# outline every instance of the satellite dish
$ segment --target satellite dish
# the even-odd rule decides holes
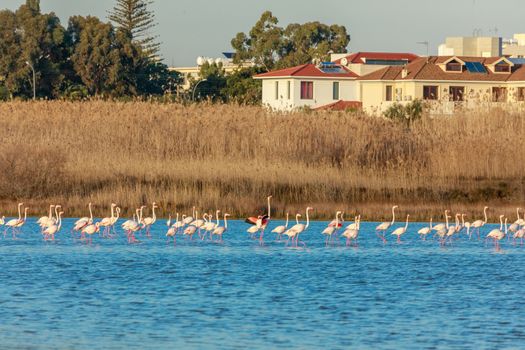
[[[204,64],[205,63],[205,59],[201,56],[200,55],[197,59],[197,65],[200,66]]]
[[[348,64],[348,59],[345,57],[341,59],[341,63],[343,66],[347,66]]]

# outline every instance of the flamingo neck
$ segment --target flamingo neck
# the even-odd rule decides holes
[[[432,224],[433,220],[431,217],[430,222],[430,228],[432,231]]]
[[[61,228],[62,222],[62,213],[59,213],[58,216],[58,223],[57,230],[58,232]]]
[[[488,219],[487,216],[487,209],[485,206],[484,211],[484,222],[483,222],[484,224],[487,223]]]
[[[289,219],[289,214],[287,213],[286,217],[286,221],[285,228],[288,227]]]
[[[503,219],[500,215],[500,231],[504,230],[503,229]]]
[[[267,214],[269,220],[271,212],[270,199],[272,198],[268,197],[267,202],[268,200],[268,212]]]
[[[296,224],[299,224],[299,214],[297,214],[296,217]]]
[[[216,212],[216,224],[218,227],[220,222],[219,219],[219,215],[220,211],[218,209]]]
[[[22,216],[21,215],[21,208],[22,204],[19,204],[18,209],[19,218],[17,219],[20,221]]]
[[[92,206],[90,202],[89,204],[90,219],[92,221],[93,219]]]
[[[309,219],[309,208],[307,208],[306,213],[306,221],[307,219],[305,229],[309,227],[309,222],[310,224]]]
[[[114,217],[114,207],[115,206],[111,205],[111,219],[115,218]]]
[[[153,206],[152,209],[153,222],[157,221],[156,220],[156,216],[155,209],[157,207]]]
[[[392,219],[391,224],[392,226],[395,222],[395,207],[393,207],[392,210]]]
[[[445,215],[446,221],[446,227],[448,230],[449,227],[448,214],[446,211]]]
[[[228,226],[227,225],[227,216],[225,213],[224,218],[224,226],[226,230]]]
[[[50,205],[49,211],[49,215],[48,218],[51,219],[52,217],[52,211],[53,205]]]
[[[407,214],[405,229],[405,231],[408,227],[409,216]]]

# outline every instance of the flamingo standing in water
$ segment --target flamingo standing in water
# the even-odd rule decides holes
[[[156,216],[155,209],[158,208],[158,207],[154,201],[152,204],[152,217],[147,217],[143,219],[143,224],[146,229],[146,236],[149,237],[150,237],[150,231],[151,227],[156,221]]]
[[[37,221],[37,224],[43,229],[56,222],[49,223],[49,221],[53,220],[54,222],[53,218],[52,213],[53,215],[53,208],[55,208],[55,205],[50,205],[49,209],[49,213],[48,216],[44,216],[40,217]]]
[[[490,208],[486,206],[485,206],[483,211],[484,213],[484,220],[477,220],[472,223],[471,226],[472,229],[476,229],[478,240],[480,239],[480,228],[484,226],[487,222],[487,210]]]
[[[101,220],[99,225],[100,227],[104,227],[102,235],[104,237],[108,237],[110,236],[109,231],[110,231],[110,227],[114,224],[114,212],[116,205],[117,204],[113,203],[111,205],[111,217],[106,217]]]
[[[18,206],[18,219],[12,219],[8,221],[4,224],[6,228],[5,227],[4,233],[4,237],[6,236],[8,229],[11,229],[12,231],[13,238],[15,238],[15,228],[17,224],[22,218],[21,209],[24,204],[25,203],[19,203]]]
[[[13,228],[14,229],[16,229],[17,232],[20,233],[21,229],[25,224],[27,220],[27,213],[29,209],[27,206],[25,209],[24,207],[24,218],[18,221]],[[14,233],[16,231],[13,231],[13,232]]]
[[[357,240],[359,235],[360,225],[360,216],[356,216],[354,220],[354,223],[348,226],[342,234],[341,236],[346,238],[346,245],[347,247],[351,245],[352,241],[354,242],[356,248],[358,245]]]
[[[429,226],[427,226],[418,230],[418,234],[419,234],[422,240],[426,240],[427,235],[431,232],[433,228],[432,225],[432,220],[433,222],[432,216],[430,219]]]
[[[467,221],[466,223],[464,219],[466,215],[467,214],[461,214],[462,220],[462,227],[466,229],[466,233],[469,237],[470,240],[471,234],[470,230],[471,228],[471,223]]]
[[[53,224],[46,228],[43,232],[44,236],[44,240],[49,240],[54,241],[55,239],[55,235],[60,231],[62,224],[62,215],[65,213],[62,211],[58,213],[58,219],[57,223]]]
[[[397,229],[392,232],[392,236],[393,235],[397,236],[397,243],[401,243],[401,236],[406,233],[408,226],[409,216],[411,215],[407,214],[406,223],[404,227],[397,228]]]
[[[503,219],[504,215],[500,215],[500,228],[491,230],[487,236],[486,237],[486,241],[489,239],[493,239],[496,250],[500,249],[499,241],[500,241],[506,236],[507,232],[507,218],[505,218],[505,232],[503,232]]]
[[[90,203],[92,202],[88,203],[89,213],[90,211],[90,217],[83,217],[77,220],[74,224],[72,231],[79,232],[81,232],[83,228],[92,223],[93,222],[92,203]]]
[[[289,221],[289,213],[286,213],[286,221],[285,225],[281,225],[274,228],[271,232],[277,234],[277,240],[280,241],[283,233],[287,230]]]
[[[212,214],[208,214],[208,221],[204,226],[203,224],[204,233],[202,236],[202,240],[203,240],[207,237],[207,233],[209,235],[209,239],[212,239],[212,233],[215,228],[219,226],[219,216],[220,210],[216,210],[216,222],[213,222],[213,216]]]
[[[399,207],[396,205],[392,207],[392,221],[390,222],[384,222],[377,226],[376,229],[376,234],[385,244],[387,241],[385,236],[385,232],[395,223],[395,210]],[[378,233],[382,232],[383,234],[381,235]]]
[[[337,211],[336,214],[335,218],[322,232],[326,237],[325,241],[325,245],[328,246],[328,244],[333,242],[333,237],[334,235],[341,226],[341,225],[339,221],[339,216],[341,213],[341,211]]]
[[[2,216],[0,219],[0,226],[3,226],[5,223],[5,216]]]
[[[100,222],[98,222],[94,224],[93,223],[89,224],[82,229],[81,232],[82,236],[85,237],[86,237],[86,244],[92,244],[92,238],[93,234],[98,233],[99,231],[100,226]]]
[[[220,237],[220,240],[218,241],[222,242],[223,238],[223,234],[227,231],[228,228],[227,219],[230,215],[231,214],[224,214],[224,226],[219,226],[214,229],[213,234]]]
[[[262,245],[263,242],[264,232],[267,226],[270,221],[271,215],[271,206],[270,201],[272,197],[270,194],[267,198],[268,211],[266,215],[254,217],[250,217],[245,220],[246,223],[250,224],[255,226],[255,228],[251,228],[246,231],[253,235],[258,232],[260,232],[259,240]]]
[[[293,246],[295,241],[295,247],[298,247],[299,239],[300,234],[304,232],[309,226],[310,223],[309,218],[309,211],[314,209],[310,207],[306,207],[306,224],[300,223],[298,223],[290,228],[285,233],[288,237],[292,239],[292,244]],[[306,246],[307,245],[303,242],[300,243],[304,246]],[[295,217],[297,218],[301,215],[299,215]]]

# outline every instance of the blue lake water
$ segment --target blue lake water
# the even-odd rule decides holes
[[[0,349],[172,349],[176,348],[251,349],[275,348],[324,349],[474,349],[519,348],[525,346],[525,305],[522,294],[525,286],[525,249],[504,240],[501,251],[476,240],[469,241],[465,235],[451,246],[441,247],[437,241],[420,241],[415,232],[426,224],[411,224],[402,244],[398,245],[393,238],[384,246],[375,235],[373,223],[362,223],[359,248],[325,247],[321,232],[327,223],[314,222],[301,238],[308,244],[306,249],[287,248],[268,233],[263,247],[248,237],[245,223],[233,221],[222,244],[178,239],[176,247],[166,244],[164,220],[153,227],[151,240],[139,235],[142,244],[128,245],[123,232],[115,239],[104,239],[95,235],[92,246],[86,246],[70,237],[71,219],[67,220],[55,243],[44,242],[32,218],[17,241],[8,237],[0,239]],[[488,225],[481,231],[487,233],[493,226]],[[270,228],[282,223],[273,221]]]

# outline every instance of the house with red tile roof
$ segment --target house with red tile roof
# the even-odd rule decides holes
[[[381,69],[391,66],[403,66],[408,64],[420,57],[411,53],[374,52],[357,52],[347,55],[337,54],[332,56],[332,61],[335,63],[341,64],[360,76],[366,75]]]
[[[364,109],[371,113],[381,113],[394,103],[407,103],[416,99],[424,100],[439,113],[451,113],[458,108],[474,108],[483,105],[491,106],[498,105],[521,105],[525,103],[525,66],[518,61],[504,57],[474,57],[440,56],[438,57],[424,57],[418,58],[403,66],[394,66],[386,67],[363,76],[359,78],[359,97]]]
[[[357,81],[358,75],[342,65],[328,62],[317,64],[306,64],[294,67],[269,72],[254,76],[254,79],[262,81],[262,101],[263,105],[271,109],[288,111],[300,108],[317,108],[334,104],[334,108],[348,105],[344,103],[335,105],[336,102],[358,102],[357,90],[358,92]]]

